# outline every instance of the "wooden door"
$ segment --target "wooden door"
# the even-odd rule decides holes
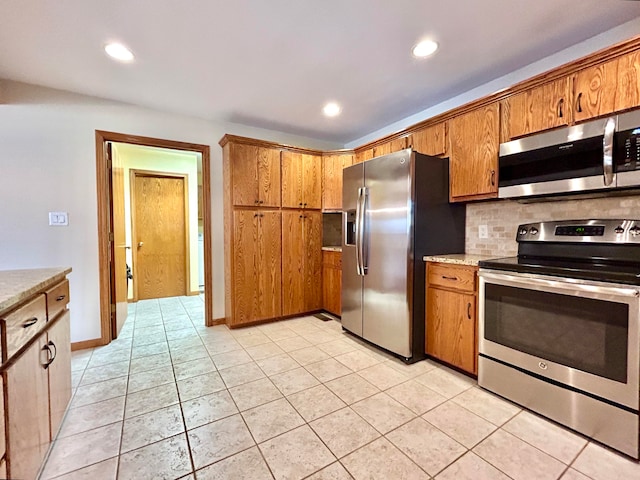
[[[258,302],[259,308],[257,320],[274,318],[282,315],[282,300],[281,296],[282,284],[282,272],[281,268],[282,242],[281,234],[282,228],[282,217],[280,211],[260,211],[258,215],[259,224],[258,235],[258,268],[257,272],[258,280]]]
[[[303,202],[303,208],[318,209],[322,209],[322,156],[314,155],[302,154],[303,172],[303,190],[302,194]]]
[[[618,73],[618,68],[619,64],[618,59],[614,59],[607,62],[579,71],[575,76],[574,81],[574,120],[577,122],[608,114],[616,111],[616,96],[619,84]]]
[[[413,150],[427,155],[438,156],[446,154],[445,132],[445,122],[423,128],[411,134],[410,143],[413,149]]]
[[[186,176],[148,173],[132,171],[133,180],[132,211],[134,262],[134,283],[137,300],[186,295],[188,277],[187,260],[187,199]]]
[[[286,316],[300,313],[304,311],[305,301],[305,267],[304,216],[306,212],[300,210],[296,211],[282,211],[282,314]]]
[[[48,374],[43,365],[48,361],[48,356],[44,350],[46,335],[41,335],[39,340],[26,350],[14,364],[5,371],[5,397],[7,402],[5,406],[8,423],[6,428],[7,438],[7,452],[9,459],[9,478],[22,479],[34,479],[46,454],[50,439],[48,383]]]
[[[452,292],[435,288],[427,288],[427,299],[426,352],[431,355],[471,373],[475,372],[475,295]]]
[[[322,308],[322,212],[305,211],[303,216],[304,232],[303,246],[304,250],[304,312],[319,310]]]
[[[353,155],[349,154],[340,154],[338,155],[327,155],[323,156],[323,176],[322,189],[323,193],[322,206],[323,210],[342,210],[342,172],[344,168],[353,164]]]
[[[258,204],[263,207],[279,207],[281,204],[281,175],[280,150],[260,147],[257,151],[258,177]]]
[[[289,208],[302,208],[304,203],[303,198],[303,169],[302,154],[288,151],[282,151],[282,207]]]
[[[230,144],[231,182],[233,205],[240,206],[255,206],[259,204],[258,165],[259,147],[250,145],[238,144]]]
[[[50,422],[51,442],[54,439],[62,422],[68,404],[71,398],[71,369],[70,312],[66,311],[56,324],[49,329],[47,333],[47,339],[49,344],[53,343],[53,347],[55,352],[55,357],[48,369],[49,394],[50,412]]]
[[[497,196],[498,183],[497,172],[499,141],[499,104],[495,103],[460,116],[450,119],[449,129],[450,149],[450,196],[453,201],[475,198],[493,198]]]
[[[618,60],[618,84],[615,107],[616,111],[628,109],[640,106],[640,51],[635,51],[622,56]]]
[[[259,288],[260,248],[258,244],[260,240],[259,233],[259,212],[252,210],[234,210],[233,215],[234,238],[232,266],[234,271],[233,278],[233,315],[231,319],[231,325],[243,324],[254,320],[260,317]]]
[[[511,139],[557,127],[567,125],[571,122],[571,79],[566,77],[520,93],[507,99],[508,122],[509,138]]]
[[[127,246],[126,239],[126,229],[124,191],[125,187],[124,178],[125,171],[124,164],[116,149],[112,148],[112,144],[108,142],[107,147],[111,158],[112,206],[111,227],[113,235],[112,247],[111,286],[111,301],[113,314],[111,320],[111,339],[117,338],[127,318],[128,310],[128,287],[126,253]]]

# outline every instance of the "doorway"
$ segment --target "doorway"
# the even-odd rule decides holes
[[[116,337],[126,317],[127,301],[145,298],[157,298],[172,295],[192,295],[201,293],[199,288],[204,282],[204,324],[212,326],[212,290],[210,188],[210,146],[101,131],[96,131],[100,283],[101,345],[107,344]],[[184,175],[173,172],[164,172],[129,169],[130,174],[126,176],[122,158],[113,151],[112,144],[124,147],[138,146],[172,150],[179,154],[197,154],[202,162],[197,174],[198,184],[191,189]],[[144,239],[137,232],[141,225],[140,221],[129,222],[137,231],[124,234],[126,222],[120,212],[125,183],[129,184],[130,200],[130,217],[139,219],[142,215]],[[201,235],[202,245],[201,273],[197,266],[192,268],[189,261],[191,245]],[[195,235],[190,235],[187,225],[189,221],[190,195],[197,196],[196,206],[192,208],[198,212],[199,223]],[[127,279],[125,268],[133,263],[133,288],[125,283]],[[149,225],[164,224],[164,232],[144,231]],[[157,200],[171,198],[169,203],[162,201],[163,208],[159,210]],[[144,201],[136,200],[138,194],[145,197]],[[143,268],[137,273],[141,261]],[[171,237],[172,242],[166,242],[167,237]],[[167,269],[172,271],[163,277]],[[154,203],[153,208],[144,208]],[[128,265],[122,265],[125,258]]]

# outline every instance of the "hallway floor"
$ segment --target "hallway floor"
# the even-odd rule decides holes
[[[427,360],[408,366],[343,332],[339,322],[306,317],[231,331],[225,326],[203,327],[203,298],[196,296],[143,301],[130,305],[130,313],[120,338],[105,347],[75,352],[72,360],[74,394],[68,413],[40,478],[45,479],[244,479],[344,479],[531,480],[640,479],[640,465],[478,388],[476,381]]]

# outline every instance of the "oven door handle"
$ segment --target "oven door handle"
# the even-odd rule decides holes
[[[561,291],[585,293],[589,296],[600,294],[614,295],[618,297],[627,297],[631,298],[640,296],[640,290],[637,288],[618,286],[618,284],[607,285],[600,282],[593,282],[577,279],[568,278],[560,280],[552,280],[544,279],[525,274],[519,275],[515,275],[503,273],[496,273],[485,271],[479,271],[479,277],[489,283],[496,283],[500,285],[547,291]]]

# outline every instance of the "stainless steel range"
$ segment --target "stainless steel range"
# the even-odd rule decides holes
[[[640,346],[640,220],[577,220],[533,223],[519,226],[517,232],[518,256],[480,262],[478,381],[479,385],[580,432],[635,458],[639,458]]]

